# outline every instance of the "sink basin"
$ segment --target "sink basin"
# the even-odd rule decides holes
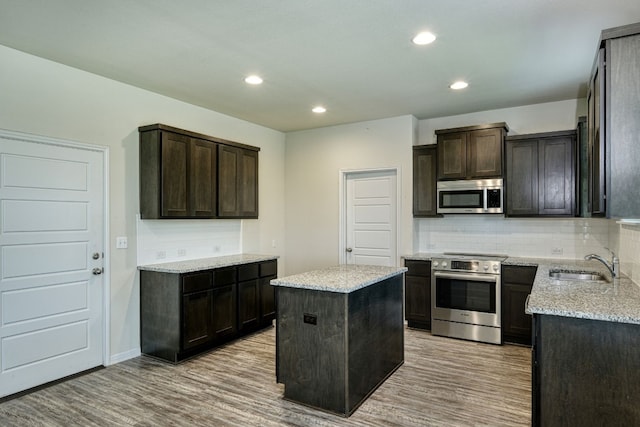
[[[549,277],[553,279],[562,280],[592,281],[606,281],[606,278],[601,274],[597,272],[579,271],[557,270],[551,270],[549,273]]]

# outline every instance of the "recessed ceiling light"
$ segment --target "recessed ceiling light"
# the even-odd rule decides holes
[[[262,83],[263,83],[263,79],[257,75],[251,75],[249,76],[248,76],[243,80],[247,83],[253,85],[258,85]]]
[[[326,112],[326,108],[322,106],[317,106],[312,109],[312,112],[317,113],[322,113]]]
[[[468,87],[468,83],[464,81],[456,81],[449,86],[451,89],[458,90]]]
[[[417,45],[426,45],[431,43],[436,40],[436,36],[433,33],[429,32],[421,32],[416,35],[412,40],[413,43]]]

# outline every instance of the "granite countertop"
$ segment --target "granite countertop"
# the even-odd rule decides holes
[[[197,271],[213,269],[231,266],[278,259],[280,257],[273,255],[245,254],[238,254],[236,255],[231,255],[207,258],[152,264],[138,266],[138,270],[172,273],[185,273]]]
[[[349,293],[389,278],[406,272],[408,268],[402,267],[393,267],[358,265],[340,265],[319,270],[311,271],[286,277],[271,280],[271,285],[275,286],[297,288],[342,293]]]
[[[529,313],[542,314],[626,323],[640,324],[640,287],[629,278],[622,273],[618,284],[611,281],[611,275],[604,265],[596,261],[518,257],[508,257],[502,265],[527,266],[538,266],[533,286],[526,308]],[[549,278],[549,271],[555,269],[581,271],[596,271],[602,273],[607,282],[563,280]],[[428,261],[443,255],[435,253],[418,253],[412,255],[404,256],[405,260],[421,260]]]

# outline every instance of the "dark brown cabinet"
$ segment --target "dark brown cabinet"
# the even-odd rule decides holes
[[[437,191],[436,187],[437,181],[437,145],[413,146],[413,217],[428,217],[437,215]]]
[[[491,124],[439,130],[435,131],[437,138],[437,180],[474,179],[501,178],[503,170],[502,165],[504,138],[508,129],[506,123]]]
[[[409,268],[405,276],[405,317],[409,327],[430,330],[431,328],[431,262],[419,260],[405,260],[405,267]]]
[[[562,131],[506,137],[506,215],[511,216],[574,216],[576,209],[576,130]]]
[[[259,262],[182,274],[141,270],[140,275],[141,349],[143,353],[175,363],[202,352],[224,342],[262,327],[269,326],[275,317],[275,304],[274,289],[268,282],[277,276],[277,260]]]
[[[189,218],[258,218],[258,148],[163,125],[157,124],[140,127],[140,211],[142,219]]]
[[[534,343],[532,351],[532,426],[640,426],[640,386],[640,325],[587,319],[535,314],[533,318],[534,332]]]
[[[532,328],[532,320],[531,315],[525,313],[525,305],[528,296],[531,292],[537,269],[537,267],[531,266],[517,266],[503,265],[502,270],[502,275],[501,314],[503,342],[517,343],[527,345],[531,345]]]
[[[219,164],[220,168],[219,187],[218,216],[222,218],[258,218],[258,157],[255,151],[235,147],[219,145]]]
[[[588,110],[588,138],[590,158],[590,209],[592,215],[605,215],[611,218],[640,218],[640,199],[635,192],[628,189],[640,187],[640,176],[637,172],[637,160],[640,156],[640,122],[637,117],[640,106],[640,80],[638,76],[640,72],[640,23],[603,30],[593,67],[587,96]]]

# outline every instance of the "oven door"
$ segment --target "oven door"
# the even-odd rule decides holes
[[[469,273],[463,272],[459,273],[435,271],[432,276],[432,319],[495,327],[501,327],[501,309],[500,305],[501,291],[500,275]]]

